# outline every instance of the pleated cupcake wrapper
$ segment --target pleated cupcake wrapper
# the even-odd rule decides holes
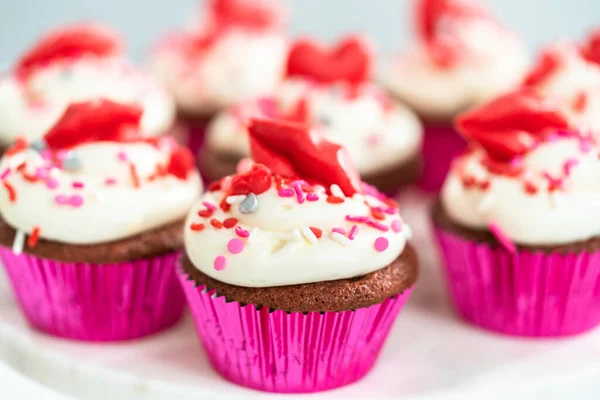
[[[214,291],[207,291],[205,286],[196,287],[194,282],[189,280],[187,274],[181,273],[180,278],[202,343],[210,361],[218,373],[231,382],[262,391],[285,393],[299,393],[323,391],[351,383],[363,377],[373,366],[396,317],[409,295],[412,288],[400,295],[373,306],[352,311],[334,312],[287,313],[281,310],[270,311],[266,308],[258,309],[253,305],[243,306],[236,302],[226,302],[225,297],[217,297]]]
[[[467,320],[480,327],[505,334],[534,337],[561,336],[572,335],[586,331],[600,324],[600,251],[590,253],[566,254],[518,251],[511,253],[502,247],[473,242],[436,228],[436,236],[445,260],[445,268],[451,296],[460,314]]]
[[[428,192],[438,192],[441,188],[454,158],[466,149],[467,145],[465,140],[457,133],[451,125],[436,125],[424,123],[423,154],[424,161],[423,172],[417,185]]]
[[[15,255],[11,249],[0,247],[0,254],[17,301],[28,322],[37,329],[52,335],[64,338],[87,341],[117,341],[137,338],[160,331],[176,323],[181,317],[185,304],[185,300],[175,272],[180,253],[176,252],[143,260],[113,264],[70,263],[40,258],[29,254]]]

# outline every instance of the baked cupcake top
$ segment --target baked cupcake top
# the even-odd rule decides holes
[[[319,130],[295,123],[269,120],[252,120],[249,129],[252,153],[255,163],[240,164],[240,172],[214,183],[193,208],[187,218],[184,237],[187,254],[193,265],[206,275],[228,284],[247,287],[268,287],[327,281],[361,276],[385,267],[394,261],[404,250],[410,230],[402,221],[396,204],[370,187],[362,183],[346,151],[340,146],[327,141]]]
[[[210,115],[225,107],[272,91],[283,76],[287,51],[286,39],[283,32],[285,15],[281,0],[207,0],[204,12],[197,24],[186,31],[167,35],[151,52],[151,67],[154,72],[167,86],[176,98],[179,108],[185,113],[201,117]]]
[[[483,101],[518,85],[528,65],[528,59],[525,47],[513,32],[505,27],[485,8],[471,0],[416,0],[414,16],[418,41],[409,51],[396,57],[386,65],[382,74],[382,80],[391,92],[412,106],[417,113],[429,120],[447,121],[457,113],[472,105]]]
[[[558,101],[562,103],[562,110],[579,129],[600,132],[600,29],[591,34],[586,42],[579,44],[568,42],[560,42],[544,49],[534,66],[523,81],[523,86],[530,88],[544,96],[554,97]]]
[[[393,167],[416,156],[419,152],[423,130],[416,116],[408,109],[395,103],[379,88],[369,82],[372,60],[370,47],[361,36],[349,36],[329,50],[310,40],[300,40],[292,44],[287,64],[287,77],[272,94],[231,108],[220,114],[210,125],[207,132],[207,147],[213,151],[244,157],[250,153],[247,127],[249,119],[253,117],[280,118],[298,121],[320,126],[328,140],[341,144],[347,149],[361,175],[376,173]]]
[[[445,211],[453,221],[463,226],[478,230],[488,230],[511,249],[511,242],[526,245],[555,245],[582,241],[600,234],[600,149],[594,137],[587,131],[582,131],[573,125],[558,103],[549,98],[544,98],[529,88],[505,95],[460,116],[457,120],[457,128],[471,143],[471,149],[455,161],[442,190],[441,199]]]
[[[4,221],[16,230],[30,235],[28,244],[33,247],[38,238],[70,244],[96,244],[125,238],[184,218],[189,209],[200,194],[202,187],[199,175],[194,167],[194,158],[186,148],[180,147],[169,138],[143,138],[140,129],[143,110],[137,106],[118,104],[106,99],[71,104],[60,119],[41,140],[30,142],[21,137],[0,159],[0,177],[2,188],[0,196],[0,212]],[[15,242],[16,250],[23,246],[21,233],[21,244]]]
[[[48,32],[38,43],[24,53],[9,73],[0,79],[0,145],[8,146],[18,137],[25,137],[30,140],[41,138],[57,121],[70,103],[86,101],[102,98],[142,107],[141,133],[148,137],[164,133],[171,125],[174,117],[174,104],[170,96],[151,78],[135,68],[126,60],[122,52],[122,42],[119,36],[105,27],[92,23],[80,23],[57,28]]]

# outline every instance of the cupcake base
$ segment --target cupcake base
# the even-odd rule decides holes
[[[451,297],[460,314],[468,321],[480,327],[503,334],[533,337],[567,336],[585,332],[600,324],[600,238],[556,247],[534,247],[518,246],[514,254],[503,248],[489,232],[471,230],[458,225],[449,219],[440,204],[434,207],[433,217],[436,238],[442,251]]]

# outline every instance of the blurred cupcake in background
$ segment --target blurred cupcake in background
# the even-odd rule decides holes
[[[441,187],[453,157],[465,149],[466,143],[453,129],[452,122],[455,115],[474,105],[517,86],[528,68],[528,57],[524,45],[515,34],[500,23],[487,9],[469,0],[415,0],[414,14],[418,41],[411,50],[396,57],[387,64],[381,74],[381,80],[392,94],[412,107],[421,118],[425,124],[424,147],[424,171],[420,184],[425,190],[436,191]]]
[[[501,333],[528,336],[563,336],[583,332],[600,324],[600,211],[600,147],[594,136],[572,124],[561,103],[542,96],[530,89],[523,89],[499,98],[462,115],[457,119],[457,128],[472,144],[471,150],[456,159],[445,183],[433,215],[437,239],[441,247],[452,299],[462,316],[475,325]]]
[[[410,293],[417,278],[418,262],[414,250],[408,242],[412,231],[401,219],[397,205],[393,201],[361,182],[350,158],[342,147],[327,140],[319,130],[294,123],[270,120],[253,120],[249,128],[253,161],[238,173],[215,182],[189,213],[185,228],[186,256],[183,261],[180,278],[202,342],[213,367],[225,378],[240,385],[271,392],[316,392],[348,384],[362,378],[372,367],[396,317]]]
[[[166,35],[152,51],[150,63],[154,73],[168,88],[175,97],[181,122],[181,134],[194,153],[201,147],[205,122],[216,113],[229,106],[271,92],[283,77],[287,52],[287,43],[284,31],[286,19],[285,1],[277,0],[207,0],[200,16],[189,29],[182,32]]]
[[[165,329],[179,320],[184,306],[184,297],[174,272],[183,246],[183,226],[186,213],[201,193],[202,185],[190,151],[176,144],[172,138],[143,138],[141,129],[144,111],[137,105],[125,105],[106,100],[95,100],[90,102],[72,103],[59,120],[40,141],[30,142],[22,137],[6,151],[0,162],[0,215],[0,256],[21,310],[32,327],[56,336],[87,341],[112,341],[136,338]]]
[[[41,138],[57,121],[71,102],[79,102],[102,98],[139,107],[143,110],[139,134],[149,137],[163,134],[171,128],[174,122],[175,108],[173,100],[157,82],[134,67],[124,56],[122,39],[114,31],[95,23],[77,23],[56,28],[47,33],[31,48],[26,51],[16,63],[11,71],[0,79],[0,147],[5,149],[18,137],[24,137],[31,141]]]
[[[280,118],[320,127],[328,139],[345,147],[353,160],[363,180],[388,194],[416,180],[421,172],[421,156],[422,128],[415,114],[405,107],[396,103],[382,90],[370,82],[373,60],[371,48],[362,36],[348,36],[329,49],[311,40],[304,39],[296,41],[291,47],[287,65],[287,76],[272,94],[230,108],[217,116],[207,128],[206,145],[200,157],[201,169],[206,178],[217,179],[235,172],[235,168],[239,160],[250,155],[250,148],[247,127],[249,119],[253,117]]]

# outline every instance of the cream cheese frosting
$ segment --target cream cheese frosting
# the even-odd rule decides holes
[[[328,139],[344,146],[348,151],[361,175],[373,174],[396,166],[404,161],[408,161],[419,153],[422,139],[422,128],[416,116],[405,107],[391,101],[373,85],[366,83],[360,86],[353,95],[349,95],[349,88],[342,83],[330,85],[318,85],[301,78],[288,78],[279,85],[272,96],[248,102],[240,106],[233,107],[219,114],[211,123],[207,129],[207,147],[213,151],[227,153],[245,157],[250,153],[247,130],[247,118],[263,115],[265,111],[260,106],[266,102],[270,102],[284,114],[292,113],[301,100],[306,102],[307,112],[306,121],[312,124],[321,125]]]

